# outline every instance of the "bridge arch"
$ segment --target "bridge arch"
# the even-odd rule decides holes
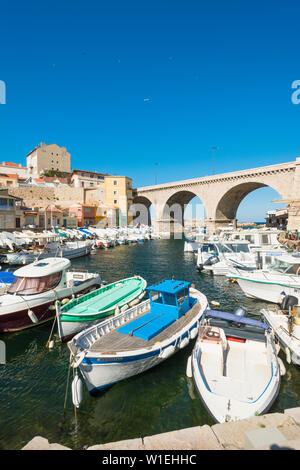
[[[133,200],[133,204],[130,207],[130,211],[132,216],[133,224],[142,223],[140,224],[147,225],[151,225],[152,221],[151,220],[151,214],[150,209],[153,204],[153,202],[148,198],[149,197],[136,195]]]
[[[233,186],[224,193],[219,199],[215,207],[215,212],[214,217],[216,221],[220,222],[223,220],[227,222],[230,222],[236,219],[237,212],[239,207],[241,203],[247,195],[260,188],[267,187],[274,189],[282,197],[280,193],[281,188],[275,187],[278,185],[270,185],[262,182],[256,181],[251,181],[238,184]]]
[[[178,190],[172,194],[168,196],[166,200],[161,204],[161,218],[160,222],[166,225],[165,229],[168,231],[168,227],[171,232],[182,232],[184,228],[184,213],[187,206],[196,196],[201,202],[201,206],[203,206],[205,211],[205,205],[203,202],[201,195],[194,191],[188,189],[186,190]]]

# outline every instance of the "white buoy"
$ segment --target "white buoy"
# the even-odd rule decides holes
[[[211,301],[211,304],[216,307],[220,307],[220,303],[216,301]]]
[[[191,339],[194,339],[197,335],[198,331],[198,327],[195,327],[191,330],[190,335]]]
[[[51,349],[55,348],[54,347],[54,342],[52,339],[49,343],[49,344],[48,348]]]
[[[187,346],[189,342],[189,338],[188,337],[184,338],[181,342],[180,341],[179,348],[182,349]]]
[[[170,345],[172,346],[169,346],[160,352],[159,357],[165,359],[171,356],[175,351],[176,347],[174,345]]]
[[[76,375],[73,380],[72,383],[72,399],[73,403],[76,408],[79,408],[80,404],[82,400],[82,394],[83,388],[81,379]]]
[[[282,359],[278,357],[277,360],[278,358],[278,362],[280,371],[280,375],[283,376],[285,375],[286,371],[286,369],[282,360],[280,360]]]
[[[189,356],[188,359],[187,363],[186,372],[187,377],[190,377],[191,379],[192,375],[192,371],[191,360],[191,356]]]
[[[32,310],[29,309],[28,312],[27,311],[29,317],[33,323],[38,323],[38,319]]]

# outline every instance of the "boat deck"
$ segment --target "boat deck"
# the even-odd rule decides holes
[[[161,342],[176,334],[193,320],[199,313],[201,306],[198,301],[187,313],[173,323],[163,331],[148,341],[137,337],[119,333],[117,328],[108,333],[97,340],[95,342],[90,348],[90,352],[99,352],[104,354],[141,349],[151,349],[156,343]],[[146,314],[144,313],[132,320],[132,321]]]
[[[66,304],[66,307],[62,309],[62,312],[69,315],[75,314],[80,315],[92,314],[109,308],[123,302],[125,300],[131,296],[140,292],[142,285],[142,281],[139,279],[132,279],[121,282],[115,284],[113,287],[109,286],[105,286],[94,293],[88,294],[84,297],[74,301],[69,304]]]

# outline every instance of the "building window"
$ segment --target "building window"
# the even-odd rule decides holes
[[[118,191],[114,191],[114,195],[117,195],[118,193]]]
[[[117,185],[117,180],[114,180],[114,185]]]
[[[114,203],[115,204],[119,203],[118,202],[115,198]]]

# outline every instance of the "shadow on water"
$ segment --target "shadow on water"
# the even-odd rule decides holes
[[[97,398],[90,396],[85,387],[83,401],[75,416],[71,395],[70,383],[73,377],[71,372],[65,411],[64,406],[69,366],[69,353],[66,344],[60,344],[56,330],[54,334],[55,346],[53,350],[44,350],[52,325],[51,321],[47,324],[20,332],[1,336],[6,343],[7,355],[7,364],[0,367],[0,446],[4,449],[20,449],[35,436],[43,436],[51,442],[57,442],[74,449],[81,449],[85,446],[145,436],[205,424],[212,425],[213,421],[203,406],[191,381],[186,375],[187,360],[192,351],[192,343],[160,365],[140,375],[115,385]],[[101,272],[103,280],[110,282],[137,274],[143,276],[149,284],[168,278],[183,279],[191,282],[206,295],[209,301],[219,301],[222,310],[231,311],[239,305],[245,307],[249,315],[257,316],[264,303],[245,298],[237,284],[230,284],[226,278],[197,273],[195,255],[188,253],[183,253],[183,240],[154,240],[143,244],[116,247],[115,249],[99,250],[89,256],[73,261],[72,268]],[[272,412],[300,405],[299,369],[285,363],[287,372],[282,379],[280,396],[273,406]]]

